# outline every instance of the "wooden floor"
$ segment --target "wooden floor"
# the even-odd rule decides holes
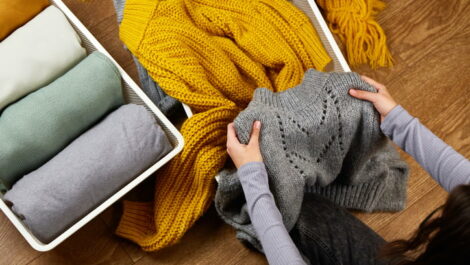
[[[387,9],[379,15],[379,20],[389,38],[388,42],[395,59],[395,68],[372,71],[365,66],[354,69],[386,84],[395,99],[440,137],[468,158],[470,153],[470,1],[466,0],[445,1],[439,0],[402,0],[389,2]],[[120,209],[119,202],[90,223],[53,251],[46,253],[42,253],[32,250],[3,214],[0,214],[0,264],[176,264],[266,264],[265,257],[247,249],[236,240],[234,231],[228,226],[222,223],[212,208],[190,231],[179,244],[156,253],[145,253],[132,243],[113,235]],[[404,237],[410,234],[427,214],[445,201],[446,193],[410,157],[402,152],[402,155],[410,165],[411,173],[408,189],[408,200],[407,209],[398,213],[356,214],[387,240]],[[130,56],[123,48],[118,38],[118,30],[111,0],[98,0],[83,2],[76,0],[65,0],[67,4],[72,10],[122,66],[136,79],[137,75]],[[151,180],[143,184],[139,188],[152,187]]]

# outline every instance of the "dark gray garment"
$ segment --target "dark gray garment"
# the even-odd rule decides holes
[[[270,265],[298,264],[333,265],[343,264],[354,265],[371,265],[384,264],[377,257],[378,249],[385,244],[384,240],[350,213],[317,194],[305,194],[298,220],[289,235],[283,223],[281,214],[276,206],[273,196],[269,189],[268,176],[263,162],[251,162],[245,164],[238,169],[238,175],[243,188],[243,192],[247,200],[247,210],[258,238],[262,245],[263,250]]]
[[[265,88],[256,88],[252,102],[235,120],[237,135],[242,143],[248,142],[253,122],[260,119],[262,125],[260,139],[260,147],[269,177],[269,184],[287,230],[291,230],[298,218],[304,195],[304,189],[323,196],[340,206],[367,211],[397,211],[403,209],[406,199],[406,183],[409,169],[380,130],[378,116],[372,104],[354,98],[348,95],[348,90],[352,87],[369,91],[375,90],[361,79],[357,73],[323,73],[310,69],[306,73],[302,84],[283,92],[275,93]],[[215,202],[219,213],[226,222],[237,229],[237,237],[248,241],[259,249],[261,248],[248,215],[240,182],[235,172],[223,171],[220,176]]]
[[[179,101],[166,94],[162,89],[149,75],[147,71],[140,63],[136,57],[132,54],[138,72],[141,85],[143,90],[146,94],[156,105],[165,115],[170,115],[178,109],[180,105]],[[123,11],[125,3],[125,0],[113,0],[116,11],[117,18],[120,25],[123,17]]]
[[[336,205],[319,195],[315,194],[305,194],[300,214],[297,222],[291,232],[292,239],[299,250],[311,265],[381,265],[388,264],[388,261],[382,260],[378,258],[379,249],[387,243],[376,233],[358,219],[344,209]],[[279,264],[291,264],[289,263],[272,263],[272,265]]]
[[[166,136],[151,114],[142,106],[130,104],[121,107],[109,115],[101,122],[75,140],[61,152],[44,165],[21,179],[5,194],[4,199],[13,203],[12,210],[19,216],[24,218],[24,222],[38,239],[44,243],[51,241],[105,200],[170,151],[172,147]]]

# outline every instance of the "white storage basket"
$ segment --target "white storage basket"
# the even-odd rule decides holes
[[[82,40],[82,44],[86,49],[88,54],[94,51],[98,51],[108,56],[118,69],[122,78],[123,90],[126,103],[132,103],[145,106],[147,110],[154,115],[158,123],[165,132],[171,143],[173,148],[169,153],[142,173],[129,183],[81,219],[55,239],[49,243],[45,244],[37,239],[26,226],[10,209],[3,200],[3,195],[0,195],[0,207],[1,209],[30,245],[35,249],[39,251],[48,251],[54,248],[106,209],[147,178],[165,164],[182,150],[184,143],[182,135],[130,77],[116,62],[104,48],[68,8],[61,0],[51,0],[51,3],[63,12]]]

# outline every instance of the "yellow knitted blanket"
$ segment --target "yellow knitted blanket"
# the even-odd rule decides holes
[[[145,250],[154,251],[176,243],[209,206],[213,198],[215,187],[214,177],[224,165],[227,157],[225,144],[226,140],[226,127],[250,101],[254,90],[258,87],[266,87],[274,91],[282,91],[300,83],[306,69],[311,68],[322,70],[331,60],[322,45],[307,16],[286,0],[128,0],[125,7],[123,21],[120,28],[120,37],[167,94],[190,106],[196,114],[183,124],[181,131],[186,142],[183,151],[161,170],[157,174],[154,202],[125,202],[123,215],[116,233],[137,243]]]

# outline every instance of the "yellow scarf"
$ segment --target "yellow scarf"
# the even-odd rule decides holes
[[[145,250],[154,251],[176,243],[209,206],[213,198],[215,187],[214,177],[223,167],[227,157],[225,144],[226,140],[226,127],[250,101],[254,90],[258,87],[266,87],[274,91],[281,91],[301,83],[305,69],[311,68],[322,69],[331,61],[307,16],[286,0],[128,0],[125,7],[123,21],[120,28],[120,37],[167,94],[190,106],[196,114],[183,124],[181,131],[185,140],[185,146],[182,152],[157,173],[154,203],[124,202],[124,213],[116,233],[137,243]]]

